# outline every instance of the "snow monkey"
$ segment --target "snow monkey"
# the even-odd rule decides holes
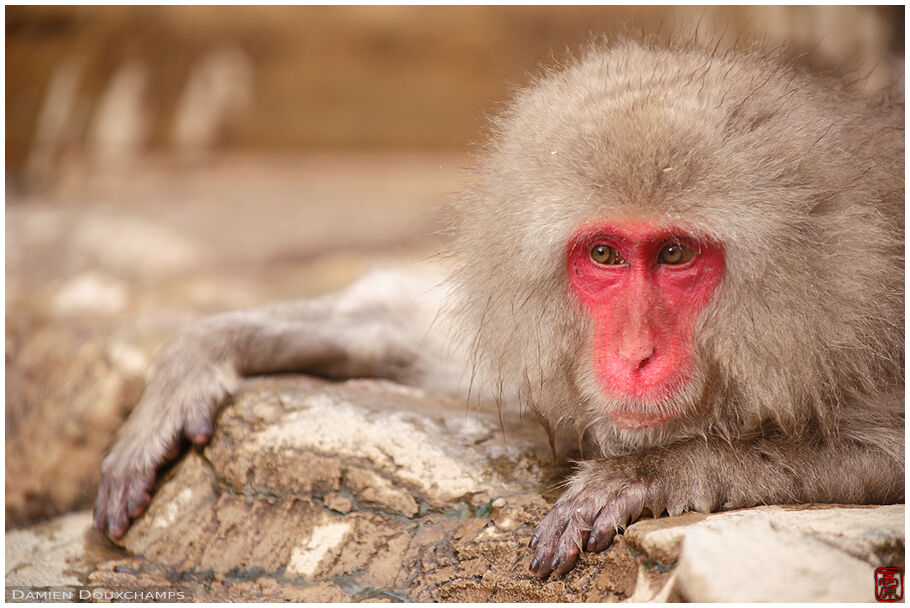
[[[185,328],[162,352],[145,393],[106,459],[94,514],[95,527],[116,538],[146,509],[156,472],[184,435],[197,445],[209,441],[217,408],[244,375],[298,369],[333,377],[374,376],[459,392],[464,374],[534,410],[546,429],[573,428],[599,450],[579,464],[565,491],[531,537],[531,571],[541,577],[570,570],[583,550],[602,551],[618,531],[644,513],[706,512],[772,503],[890,503],[904,500],[903,325],[903,106],[870,98],[837,80],[801,73],[773,53],[620,42],[589,48],[580,58],[539,78],[494,119],[491,142],[482,150],[474,184],[461,197],[454,244],[455,268],[447,283],[432,293],[418,277],[379,274],[320,299],[212,317]],[[442,302],[459,328],[463,345],[431,322]]]

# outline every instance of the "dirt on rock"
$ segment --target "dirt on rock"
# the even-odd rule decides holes
[[[191,451],[162,478],[149,511],[135,522],[121,544],[135,557],[100,564],[89,578],[91,585],[130,587],[178,582],[195,599],[268,599],[435,601],[619,601],[635,593],[641,562],[622,540],[601,555],[583,557],[581,566],[565,577],[541,582],[529,573],[528,539],[549,505],[541,495],[565,470],[555,466],[545,434],[510,415],[466,411],[463,403],[386,381],[354,380],[337,383],[305,377],[281,376],[247,381],[240,395],[220,414],[213,439],[207,447]],[[514,465],[504,472],[503,458]]]

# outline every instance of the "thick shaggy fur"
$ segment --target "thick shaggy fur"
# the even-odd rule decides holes
[[[534,536],[531,570],[540,576],[571,569],[581,549],[598,550],[608,545],[616,529],[640,514],[741,507],[774,502],[901,502],[904,496],[903,397],[903,109],[870,99],[834,81],[799,73],[774,53],[663,47],[625,41],[610,48],[595,48],[564,69],[547,74],[523,92],[494,125],[494,136],[481,161],[477,184],[466,196],[458,248],[462,263],[454,278],[460,299],[455,306],[472,341],[476,363],[504,386],[518,381],[517,391],[551,433],[566,424],[598,446],[601,459],[584,462]],[[724,280],[699,318],[695,333],[696,372],[687,387],[661,403],[642,404],[654,411],[682,414],[657,429],[618,429],[606,414],[625,405],[611,402],[597,386],[593,368],[591,320],[568,283],[565,245],[580,225],[590,221],[643,221],[705,235],[722,244],[726,263]]]
[[[811,428],[830,438],[850,430],[843,425],[861,409],[878,410],[903,390],[903,108],[886,107],[834,82],[805,75],[785,66],[777,55],[684,48],[654,48],[627,41],[610,49],[592,49],[566,69],[548,74],[518,95],[513,106],[495,122],[495,135],[480,164],[479,182],[468,195],[459,245],[463,263],[455,278],[465,327],[476,328],[475,351],[497,378],[521,382],[521,394],[552,427],[564,422],[593,433],[606,455],[704,433],[738,437],[771,421],[784,432],[798,436]],[[603,416],[603,396],[592,378],[588,319],[567,285],[565,245],[578,225],[593,218],[640,218],[686,226],[717,238],[725,247],[727,268],[722,287],[700,320],[696,348],[701,360],[696,380],[685,395],[687,416],[659,433],[617,433]],[[903,446],[885,445],[896,454]]]

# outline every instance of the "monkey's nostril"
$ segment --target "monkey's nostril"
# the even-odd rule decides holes
[[[638,361],[637,369],[642,369],[652,361],[654,357],[654,351],[652,348],[647,354]]]
[[[620,360],[624,362],[630,368],[636,370],[642,370],[654,358],[654,349],[650,346],[642,347],[626,349],[620,349],[617,354]]]

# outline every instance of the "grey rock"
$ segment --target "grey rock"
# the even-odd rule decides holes
[[[803,505],[799,506],[767,506],[710,515],[689,514],[664,520],[645,520],[630,527],[625,534],[627,541],[655,561],[674,564],[673,596],[686,601],[725,601],[748,602],[779,601],[821,602],[840,601],[874,601],[874,568],[881,566],[904,566],[904,505],[868,506]]]

